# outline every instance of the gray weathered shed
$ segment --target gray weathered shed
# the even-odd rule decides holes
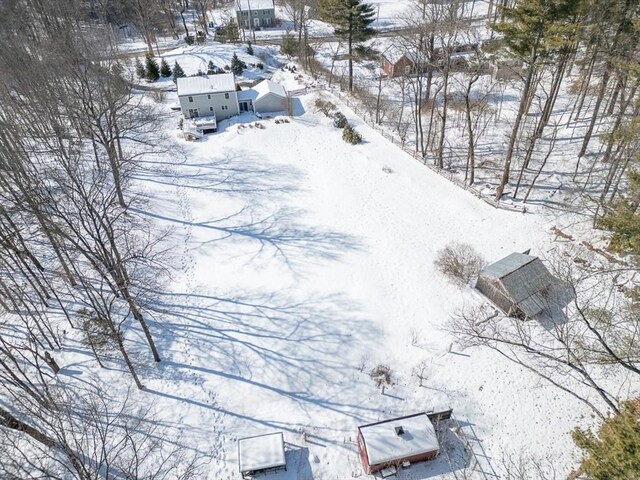
[[[553,276],[538,257],[520,253],[513,253],[498,261],[488,266],[480,272],[476,287],[481,292],[507,315],[522,318],[532,317],[548,309],[552,306],[564,306],[571,298],[567,288],[561,281]]]

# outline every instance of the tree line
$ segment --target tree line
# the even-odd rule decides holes
[[[65,334],[80,340],[94,356],[100,366],[115,362],[124,366],[138,390],[144,387],[131,353],[138,334],[147,349],[149,362],[161,362],[161,353],[149,321],[149,306],[167,273],[161,236],[135,210],[144,204],[129,187],[147,154],[163,152],[163,143],[157,132],[158,118],[153,106],[135,89],[123,64],[118,60],[109,25],[95,23],[98,2],[70,1],[17,0],[0,4],[0,254],[0,476],[4,478],[189,478],[197,470],[195,459],[189,459],[176,447],[167,447],[152,420],[152,411],[139,409],[129,395],[114,397],[93,379],[79,385],[55,379],[65,370],[58,356]],[[99,13],[106,18],[112,13],[106,8]]]

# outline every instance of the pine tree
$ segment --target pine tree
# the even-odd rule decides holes
[[[235,21],[231,20],[223,27],[223,38],[225,42],[237,42],[240,36],[238,27]]]
[[[157,62],[151,55],[146,55],[146,79],[151,82],[154,82],[158,80],[160,76],[160,68]]]
[[[165,58],[164,60],[164,57],[161,61],[160,70],[160,75],[165,78],[171,77],[172,73],[172,72],[171,68]]]
[[[249,41],[246,49],[246,53],[249,55],[254,55],[254,51],[252,46],[251,41]]]
[[[144,66],[138,57],[137,59],[136,57],[135,68],[136,74],[138,78],[142,79],[146,77],[146,71]]]
[[[572,435],[576,445],[585,451],[586,456],[582,461],[580,467],[580,473],[592,480],[625,480],[636,478],[640,469],[640,399],[622,403],[621,413],[605,420],[599,428],[596,436],[592,432],[575,429]]]
[[[182,68],[177,61],[175,61],[173,69],[173,82],[177,82],[178,77],[179,78],[185,77],[185,74]]]
[[[294,56],[298,50],[298,43],[295,37],[290,32],[286,32],[283,36],[280,45],[280,53],[290,58]]]
[[[217,73],[217,68],[214,63],[210,60],[208,63],[207,72],[208,75]]]
[[[318,11],[320,19],[334,25],[334,33],[347,41],[348,49],[349,75],[349,91],[353,91],[353,49],[354,45],[364,41],[373,36],[374,32],[370,27],[375,17],[375,11],[373,6],[362,2],[362,0],[318,0]]]
[[[238,76],[242,75],[245,67],[246,69],[246,64],[239,59],[236,53],[234,53],[232,58],[231,65],[231,70],[234,74],[234,75]]]

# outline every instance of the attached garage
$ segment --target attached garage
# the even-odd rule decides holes
[[[264,80],[253,87],[253,89],[257,94],[255,99],[253,102],[254,110],[259,113],[271,113],[288,111],[288,96],[283,86],[269,80]]]

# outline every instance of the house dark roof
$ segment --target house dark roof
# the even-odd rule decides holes
[[[499,284],[508,296],[526,316],[534,316],[547,308],[552,303],[556,302],[555,296],[564,288],[558,289],[561,284],[547,269],[541,260],[537,257],[518,253],[513,253],[486,268],[480,273],[480,278]]]

